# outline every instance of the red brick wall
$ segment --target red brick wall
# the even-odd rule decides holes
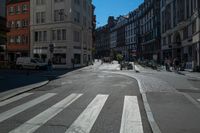
[[[14,43],[10,43],[8,39],[7,48],[8,53],[9,51],[11,52],[13,51],[17,52],[24,51],[28,51],[29,53],[30,49],[30,25],[29,27],[30,21],[30,3],[29,1],[27,2],[20,2],[13,4],[8,4],[7,7],[7,22],[15,21],[16,22],[18,20],[28,20],[28,27],[22,28],[16,28],[12,29],[11,27],[10,32],[7,33],[7,36],[8,38],[12,36],[12,37],[19,36],[28,36],[28,43],[25,43],[21,44],[23,43],[18,44]],[[19,14],[15,14],[15,12],[13,15],[9,14],[9,11],[10,7],[16,7],[18,4],[20,7],[20,12]],[[24,4],[28,5],[28,9],[26,13],[22,13],[21,10],[22,12],[22,5]],[[14,9],[15,11],[15,8]]]

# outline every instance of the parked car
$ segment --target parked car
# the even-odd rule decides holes
[[[41,62],[36,59],[28,57],[20,57],[18,58],[17,59],[16,64],[17,68],[22,69],[36,69],[37,70],[42,69],[46,69],[47,67],[47,63],[45,63]]]

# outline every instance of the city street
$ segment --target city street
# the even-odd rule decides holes
[[[200,112],[200,105],[199,101],[200,97],[200,92],[198,88],[199,81],[195,80],[183,75],[177,74],[172,72],[158,71],[147,69],[140,67],[140,73],[135,73],[134,70],[128,71],[126,70],[120,71],[119,66],[115,61],[114,64],[102,64],[97,61],[94,65],[64,74],[56,79],[51,81],[46,85],[18,95],[0,102],[0,129],[1,133],[5,133],[9,132],[14,133],[25,133],[30,132],[51,133],[49,132],[58,133],[116,133],[160,133],[199,133],[200,131],[199,125],[200,121],[199,110]]]
[[[47,85],[42,87],[16,96],[7,100],[0,102],[0,129],[1,133],[13,132],[18,133],[36,132],[47,133],[53,132],[56,133],[65,133],[63,132],[72,133],[118,133],[116,132],[125,133],[131,133],[135,132],[142,133],[151,133],[151,129],[147,118],[138,85],[136,80],[122,75],[102,73],[102,70],[92,72],[88,72],[89,68],[75,71],[62,76],[63,77],[52,81]]]

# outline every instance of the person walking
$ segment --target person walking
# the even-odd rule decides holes
[[[49,58],[48,63],[48,71],[50,71],[51,73],[52,69],[52,62]]]
[[[173,63],[174,69],[177,73],[179,69],[179,60],[176,58],[174,58]]]
[[[169,71],[169,62],[168,58],[166,58],[164,63],[165,65],[166,71]]]

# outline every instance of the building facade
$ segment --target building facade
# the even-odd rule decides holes
[[[110,16],[108,19],[108,23],[104,26],[97,28],[95,33],[96,39],[95,47],[96,51],[95,57],[99,59],[105,57],[109,57],[111,53],[111,43],[110,32],[111,30],[114,26],[116,21],[113,16]]]
[[[0,61],[4,61],[6,57],[6,34],[7,30],[6,25],[6,0],[2,0],[0,6]]]
[[[7,47],[7,52],[8,60],[11,61],[16,61],[16,58],[19,57],[24,56],[26,57],[30,55],[30,29],[29,25],[30,19],[30,1],[28,0],[17,0],[19,1],[13,0],[9,0],[7,3],[7,27],[9,28],[9,32],[7,34],[7,44],[6,49]]]
[[[71,68],[72,66],[79,67],[87,64],[91,60],[92,52],[92,32],[93,8],[91,0],[31,0],[31,56],[38,58],[40,58],[45,61],[52,60],[53,64],[56,68]],[[50,51],[50,44],[53,49],[54,50]]]
[[[154,60],[158,62],[160,61],[161,50],[160,35],[161,37],[160,30],[160,0],[145,0],[138,8],[132,11],[127,15],[119,16],[116,20],[116,21],[115,25],[111,28],[109,33],[110,41],[109,45],[112,47],[106,51],[111,51],[111,55],[112,55],[116,53],[120,53],[124,56],[124,60],[131,61],[135,59],[141,59]],[[104,43],[106,42],[101,42],[103,47],[103,45],[108,46]]]
[[[138,25],[138,9],[137,9],[133,11],[128,14],[128,18],[127,23],[125,27],[125,43],[128,48],[125,57],[126,55],[126,57],[129,61],[133,61],[133,60],[138,58],[138,48],[139,48],[137,44],[138,44],[138,28],[139,30]]]
[[[162,43],[162,59],[169,58],[173,60],[174,58],[178,58],[179,62],[183,62],[187,65],[185,67],[188,69],[193,69],[197,66],[200,66],[200,53],[199,55],[200,49],[200,17],[200,4],[199,0],[162,0],[161,5],[161,21]]]
[[[141,59],[145,59],[149,60],[160,61],[161,48],[160,37],[160,0],[145,0],[139,7],[139,34],[140,56]]]

